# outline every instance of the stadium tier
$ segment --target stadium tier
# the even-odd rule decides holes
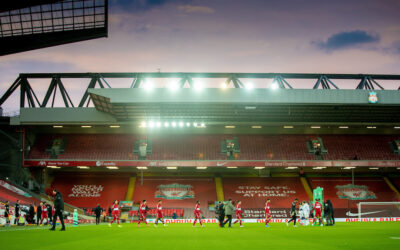
[[[3,202],[8,201],[12,203],[14,203],[18,200],[20,200],[20,203],[26,205],[32,204],[34,203],[39,204],[40,200],[34,197],[30,194],[10,183],[6,181],[2,180],[0,180],[0,201]]]
[[[77,207],[86,208],[94,208],[99,204],[103,207],[108,207],[116,200],[124,200],[127,191],[129,179],[128,177],[117,176],[117,177],[101,175],[88,175],[90,176],[71,174],[73,175],[60,175],[56,176],[52,183],[52,187],[57,189],[64,194],[64,201]]]
[[[52,135],[42,134],[37,137],[28,157],[33,160],[50,158],[51,154],[46,151],[55,139],[65,140],[65,151],[57,155],[56,159],[75,160],[137,160],[139,156],[133,153],[135,141],[145,138],[152,142],[152,152],[146,156],[146,160],[227,160],[226,154],[221,154],[221,142],[234,137],[229,135],[155,135],[151,137],[125,134],[120,135],[108,134],[98,134],[90,135],[84,134]],[[237,135],[240,152],[234,156],[236,160],[317,160],[316,156],[309,153],[306,142],[321,137],[328,153],[322,155],[324,160],[400,160],[400,155],[395,155],[389,143],[400,139],[400,136],[372,135],[324,135],[320,136],[314,135]]]

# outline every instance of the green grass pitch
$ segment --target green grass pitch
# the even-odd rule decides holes
[[[114,224],[110,229],[107,224],[97,225],[83,225],[76,227],[69,226],[65,232],[59,232],[59,225],[56,232],[49,231],[47,227],[11,228],[0,228],[0,250],[27,249],[66,249],[70,250],[87,249],[138,249],[142,250],[147,249],[213,249],[218,250],[231,249],[375,249],[400,249],[400,222],[379,222],[375,223],[355,222],[353,223],[338,223],[332,227],[288,227],[283,223],[273,223],[270,228],[265,228],[263,224],[247,223],[241,229],[237,224],[232,228],[220,228],[215,224],[206,224],[203,229],[198,225],[194,228],[189,224],[170,224],[165,228],[161,224],[156,228],[151,224],[149,228],[143,225],[139,228],[134,224],[123,224],[120,229]]]

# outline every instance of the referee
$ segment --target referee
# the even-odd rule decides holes
[[[287,226],[289,226],[289,223],[293,221],[294,227],[298,227],[296,226],[297,216],[297,211],[296,206],[298,202],[298,200],[299,199],[295,198],[291,205],[290,215],[292,216],[290,220],[287,222]]]
[[[51,229],[50,230],[54,231],[56,226],[57,218],[58,217],[59,217],[62,227],[60,231],[65,231],[65,227],[63,219],[64,202],[61,193],[54,189],[53,191],[53,195],[55,195],[54,202],[55,214],[54,212],[53,219],[53,225]]]

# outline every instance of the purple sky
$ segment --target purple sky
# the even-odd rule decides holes
[[[163,71],[260,72],[355,73],[400,74],[400,0],[269,0],[152,0],[110,0],[109,37],[0,57],[0,94],[1,96],[20,72],[104,72],[155,71],[159,68]],[[79,99],[88,82],[71,81],[66,84],[74,99]],[[48,83],[32,82],[39,96],[43,96]],[[18,108],[16,101],[10,100],[3,106],[7,110],[14,110]],[[357,83],[337,82],[341,88],[355,88]],[[294,87],[311,87],[314,82],[308,84],[291,82]],[[129,86],[130,81],[120,81],[113,87]],[[391,82],[383,85],[387,88],[397,88],[400,84]]]

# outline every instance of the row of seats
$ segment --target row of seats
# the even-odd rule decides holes
[[[316,160],[316,157],[308,152],[305,142],[321,136],[328,153],[322,156],[324,160],[400,160],[400,156],[393,153],[389,143],[395,140],[399,140],[400,136],[373,135],[250,135],[239,135],[240,154],[236,155],[238,160]],[[91,135],[72,134],[68,135],[39,135],[29,154],[29,159],[46,159],[51,156],[45,152],[52,140],[64,137],[67,141],[65,153],[59,155],[57,159],[118,160],[137,160],[138,156],[133,153],[134,142],[144,138],[138,135],[121,135],[99,134]],[[221,153],[221,141],[234,138],[230,135],[161,135],[152,137],[152,153],[145,158],[149,160],[226,160],[227,156]]]

